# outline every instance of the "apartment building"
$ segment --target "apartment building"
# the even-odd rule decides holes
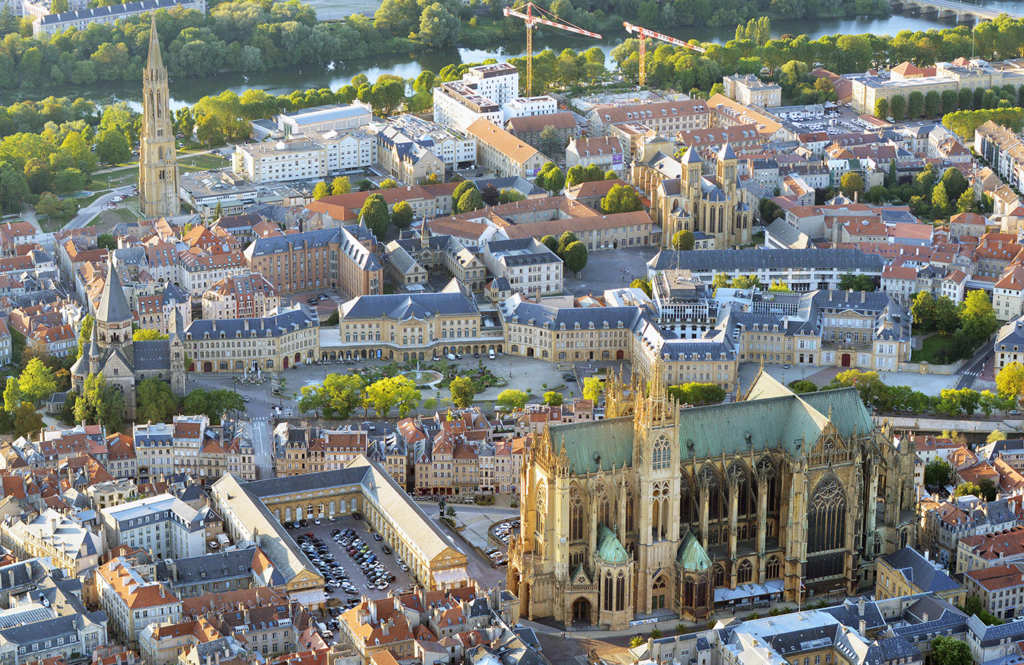
[[[608,133],[610,126],[627,123],[638,124],[661,135],[672,136],[681,131],[711,127],[711,117],[708,105],[704,100],[695,99],[691,100],[635,103],[620,105],[597,105],[585,116],[594,135]]]
[[[1007,365],[1015,362],[1024,363],[1024,316],[1010,321],[1002,326],[997,332],[993,346],[995,362],[994,369],[996,374]]]
[[[624,153],[623,146],[617,138],[610,136],[600,137],[581,137],[570,140],[565,151],[565,165],[567,169],[577,165],[586,167],[592,165],[596,166],[606,171],[611,170],[621,175],[624,169]]]
[[[179,7],[183,10],[193,10],[202,14],[206,13],[206,0],[138,0],[138,1],[99,7],[85,7],[64,12],[41,14],[32,21],[33,36],[37,38],[61,33],[72,28],[83,31],[93,24],[110,25],[128,18],[162,9],[171,10]]]
[[[280,236],[259,238],[246,248],[244,256],[249,271],[263,275],[282,296],[297,292],[328,289],[353,295],[380,294],[383,284],[383,268],[375,251],[377,239],[364,227],[351,225],[342,227],[303,232]]]
[[[452,195],[458,183],[451,182],[415,185],[362,192],[351,192],[347,194],[329,196],[310,203],[307,207],[310,211],[328,216],[332,219],[345,224],[353,225],[358,223],[362,207],[369,196],[375,194],[383,198],[391,213],[396,202],[403,201],[410,206],[416,219],[428,218],[452,213]]]
[[[500,304],[499,311],[504,324],[506,353],[558,362],[626,360],[631,356],[634,327],[640,323],[641,311],[636,307],[562,307],[529,301],[516,294]]]
[[[422,183],[432,174],[442,181],[446,173],[473,166],[476,162],[476,140],[459,130],[409,114],[402,114],[388,119],[386,123],[372,125],[370,130],[377,139],[377,160],[381,167],[397,179],[408,184]]]
[[[281,371],[291,366],[313,362],[320,357],[319,332],[319,320],[313,311],[302,305],[294,305],[263,318],[196,320],[186,329],[183,342],[186,355],[193,361],[194,371],[211,372],[239,372],[260,369],[264,371]]]
[[[26,521],[19,519],[0,525],[4,546],[13,551],[21,558],[49,557],[53,564],[73,579],[98,565],[100,556],[104,549],[102,540],[85,525],[69,516],[63,515],[51,509],[46,509],[34,519]]]
[[[931,593],[955,605],[962,606],[966,596],[964,588],[949,576],[940,565],[935,564],[913,548],[906,547],[895,552],[881,556],[876,561],[875,600],[881,600],[924,593]]]
[[[995,566],[989,568],[965,571],[963,578],[967,595],[978,597],[984,609],[999,619],[1009,621],[1018,617],[1018,610],[1024,600],[1024,564]]]
[[[1019,318],[1024,312],[1024,265],[1013,263],[1006,266],[1005,270],[992,287],[992,304],[997,317],[1001,320],[1009,321]]]
[[[957,545],[956,556],[956,573],[965,573],[966,571],[1016,563],[1024,563],[1024,526],[1017,525],[1007,530],[961,538]]]
[[[480,168],[493,173],[499,177],[508,177],[515,176],[532,179],[540,170],[543,164],[551,160],[535,148],[503,129],[499,125],[487,118],[481,118],[466,127],[465,131],[477,140],[477,162]]]
[[[204,520],[199,512],[171,494],[160,494],[100,510],[100,520],[107,549],[123,545],[153,552],[158,558],[175,558],[200,555],[205,552],[205,533]]]
[[[368,432],[360,429],[324,429],[295,424],[286,421],[278,424],[274,431],[276,445],[275,468],[278,476],[287,476],[341,469],[360,456],[366,456],[370,445]]]
[[[251,272],[227,278],[215,283],[202,295],[202,319],[264,318],[279,307],[280,301],[275,288],[262,274]]]
[[[99,567],[95,579],[101,608],[106,612],[112,632],[130,646],[138,645],[140,635],[147,625],[180,621],[181,601],[161,583],[147,579],[133,562],[120,555]]]
[[[557,112],[557,102],[549,96],[542,96],[525,98],[519,96],[519,71],[510,63],[495,63],[469,68],[460,81],[443,83],[434,90],[434,120],[440,124],[464,131],[472,124],[482,118],[498,125],[511,118],[551,114]]]
[[[764,108],[768,108],[781,106],[781,86],[773,82],[765,82],[753,74],[736,74],[729,76],[724,76],[722,80],[724,94],[742,104],[749,106],[758,106]]]
[[[255,183],[272,182],[280,182],[304,179],[321,179],[327,176],[327,150],[322,144],[310,138],[303,137],[276,141],[242,144],[237,145],[232,156],[232,169],[235,174]]]
[[[179,268],[178,275],[180,287],[193,296],[199,297],[216,282],[226,278],[244,273],[247,267],[245,258],[241,252],[235,251],[220,253],[211,253],[198,248],[194,248],[179,255]]]
[[[141,328],[157,330],[163,334],[169,334],[176,315],[181,315],[183,324],[187,326],[191,322],[192,316],[191,300],[189,294],[175,284],[162,284],[153,288],[153,292],[149,294],[145,293],[147,285],[140,285],[134,288],[132,302],[133,310],[137,318],[137,325]]]
[[[495,277],[506,279],[513,292],[534,296],[543,296],[561,293],[563,289],[563,261],[545,245],[535,238],[522,238],[513,240],[491,241],[485,244],[480,256],[483,262]]]

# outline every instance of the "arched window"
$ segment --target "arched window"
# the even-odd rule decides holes
[[[769,579],[775,579],[780,577],[780,562],[777,556],[771,556],[766,565],[766,577]]]
[[[713,582],[714,586],[719,587],[725,585],[725,571],[723,567],[719,564],[715,564],[713,574]]]
[[[604,588],[603,609],[607,611],[611,611],[613,607],[613,581],[611,575],[609,574],[605,575]]]
[[[625,576],[620,572],[616,581],[616,601],[615,603],[616,611],[623,611],[625,606]]]
[[[652,609],[663,609],[666,607],[667,599],[667,583],[664,575],[659,575],[658,579],[655,579],[652,585]]]
[[[570,500],[570,517],[569,534],[570,540],[580,540],[584,539],[584,517],[583,502],[578,488],[574,486],[571,493]]]
[[[745,584],[752,581],[753,573],[752,565],[748,559],[744,559],[739,565],[737,573],[737,581],[741,584]]]
[[[652,468],[655,470],[665,469],[669,467],[671,460],[671,455],[670,444],[666,436],[662,435],[656,441],[653,448],[652,461]]]
[[[846,523],[847,501],[845,492],[839,480],[834,475],[830,475],[820,481],[811,496],[807,514],[807,563],[804,574],[807,579],[816,579],[841,574],[844,570],[846,539]]]
[[[545,524],[546,514],[547,493],[545,480],[537,486],[536,503],[536,528],[538,532],[543,533]]]

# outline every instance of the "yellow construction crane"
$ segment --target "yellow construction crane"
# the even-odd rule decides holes
[[[543,25],[601,40],[603,35],[583,29],[562,20],[544,8],[531,2],[512,8],[504,7],[504,16],[510,16],[518,18],[524,21],[526,28],[527,69],[525,90],[528,97],[532,95],[533,62],[532,64],[533,47],[532,31],[536,25]],[[533,14],[535,9],[539,15]]]
[[[646,79],[646,38],[652,38],[677,46],[684,47],[699,53],[706,53],[705,49],[699,46],[694,45],[681,40],[625,21],[623,25],[627,32],[636,35],[639,41],[638,55],[639,59],[639,86],[644,87]]]

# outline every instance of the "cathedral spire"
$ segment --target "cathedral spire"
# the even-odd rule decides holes
[[[176,216],[180,211],[175,139],[169,105],[168,76],[162,58],[158,35],[154,16],[151,20],[147,66],[143,72],[143,95],[142,128],[140,135],[139,200],[141,212],[146,219]]]
[[[150,70],[162,70],[164,68],[158,34],[156,27],[155,14],[152,14],[151,19],[149,42],[148,58],[146,68]]]

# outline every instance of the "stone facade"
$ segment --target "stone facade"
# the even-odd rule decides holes
[[[549,427],[529,450],[520,481],[522,529],[509,545],[508,588],[520,598],[523,616],[622,629],[636,616],[676,614],[686,620],[708,621],[717,598],[742,596],[741,585],[777,586],[789,602],[802,593],[838,591],[853,594],[874,584],[874,558],[914,543],[913,444],[893,445],[890,427],[876,427],[854,389],[798,396],[763,372],[740,402],[681,410],[666,396],[656,367],[648,397],[639,383],[628,391],[615,379],[608,380],[606,420]]]

